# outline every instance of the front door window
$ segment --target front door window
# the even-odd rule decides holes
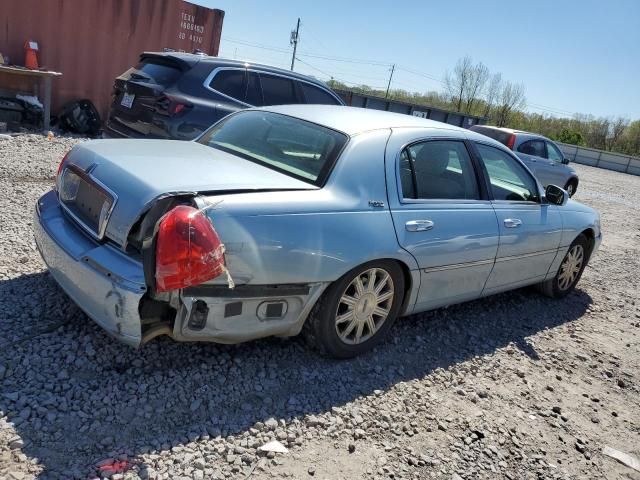
[[[536,182],[523,166],[508,154],[494,147],[481,144],[475,144],[484,164],[489,177],[491,189],[494,200],[538,202],[539,198],[537,186]]]

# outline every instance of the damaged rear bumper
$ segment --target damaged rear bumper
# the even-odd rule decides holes
[[[112,246],[101,244],[87,237],[63,214],[55,192],[51,191],[42,196],[37,203],[33,223],[36,243],[43,259],[47,265],[51,274],[60,286],[85,313],[109,333],[121,341],[133,347],[138,347],[142,341],[141,323],[139,311],[139,304],[147,289],[145,284],[142,265]]]
[[[297,335],[311,310],[328,284],[320,283],[300,285],[271,285],[263,286],[241,285],[231,290],[226,284],[197,286],[182,290],[174,297],[177,313],[176,318],[152,321],[141,302],[149,300],[145,296],[147,290],[142,263],[128,256],[116,247],[100,243],[84,234],[63,212],[55,192],[50,191],[38,200],[33,221],[36,244],[53,277],[61,287],[88,316],[115,338],[133,347],[138,347],[158,335],[167,335],[177,341],[206,341],[233,344],[270,336],[290,336]]]

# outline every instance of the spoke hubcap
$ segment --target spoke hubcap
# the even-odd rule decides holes
[[[562,290],[566,290],[574,284],[582,267],[584,258],[584,248],[580,245],[574,245],[566,255],[561,265],[558,277],[558,287]]]
[[[362,343],[368,340],[377,332],[388,317],[394,298],[394,286],[392,278],[387,271],[377,268],[372,268],[361,273],[353,279],[342,294],[336,311],[335,324],[336,331],[341,341],[347,344],[353,345]]]

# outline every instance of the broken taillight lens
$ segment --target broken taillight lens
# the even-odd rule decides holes
[[[161,219],[157,237],[155,274],[156,290],[162,292],[180,289],[190,286],[199,284],[217,277],[225,271],[224,260],[224,246],[210,221],[201,211],[189,206],[179,206],[166,213]]]

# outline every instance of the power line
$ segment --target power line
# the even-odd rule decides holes
[[[261,44],[250,42],[239,40],[231,39],[227,37],[222,37],[222,40],[232,43],[251,47],[283,53],[290,54],[290,50],[277,47],[269,46]]]
[[[359,59],[344,57],[331,56],[312,52],[300,51],[296,55],[316,58],[358,64],[367,64],[377,66],[384,66],[389,67],[393,64],[378,61]],[[227,37],[222,37],[222,40],[243,45],[266,49],[266,50],[279,51],[285,53],[290,53],[290,50],[269,45],[245,41]]]
[[[307,62],[303,62],[300,57],[313,58],[327,61],[349,63],[361,65],[392,67],[394,64],[372,60],[328,55],[304,51],[297,51],[291,61],[296,59],[311,68],[330,78],[336,77],[322,70],[321,70]],[[291,51],[287,49],[264,44],[246,41],[228,37],[221,37],[224,41],[249,47],[261,49],[289,55]],[[447,83],[435,75],[401,65],[395,65],[395,70],[403,71],[432,81],[440,84],[445,87]],[[568,115],[573,116],[577,113],[536,103],[528,103],[528,107],[545,112],[560,115]],[[341,72],[342,75],[346,75],[374,80],[383,80],[380,78],[368,77],[356,74]],[[352,82],[344,80],[339,80],[344,83],[354,85],[360,85],[356,82]],[[384,89],[384,87],[370,87],[377,89]]]
[[[321,48],[325,50],[329,50],[326,46],[319,38],[315,36],[306,23],[303,22],[302,24],[305,28],[305,33],[309,35],[318,45]]]
[[[366,75],[363,75],[351,72],[347,72],[340,70],[335,70],[331,67],[332,76],[336,76],[361,79],[370,80],[377,82],[381,82],[384,83],[387,79],[386,77],[382,77]],[[299,56],[296,58],[301,61]]]
[[[303,60],[298,57],[295,58],[301,63],[324,75],[325,75],[330,78],[331,78],[335,77],[333,75],[326,72]]]
[[[551,113],[557,113],[562,114],[569,115],[573,116],[576,113],[565,110],[555,108],[546,106],[541,104],[532,103],[528,103],[528,106],[530,106],[538,110],[547,111]]]
[[[342,57],[336,57],[306,52],[300,52],[299,55],[308,57],[328,60],[342,62],[357,64],[363,64],[375,66],[381,66],[390,67],[392,64],[380,62],[376,62],[367,60],[361,60]]]
[[[348,81],[341,78],[339,78],[334,75],[322,70],[311,64],[303,60],[298,57],[295,58],[301,63],[320,73],[324,75],[330,79],[338,81],[342,83],[349,84],[354,86],[358,86],[362,84],[355,82]],[[373,86],[369,88],[376,89],[380,89],[383,87],[373,87]]]
[[[443,86],[447,84],[443,80],[436,77],[436,76],[415,70],[402,66],[397,66],[398,70],[400,70],[419,76],[423,77],[441,84],[442,84]]]

